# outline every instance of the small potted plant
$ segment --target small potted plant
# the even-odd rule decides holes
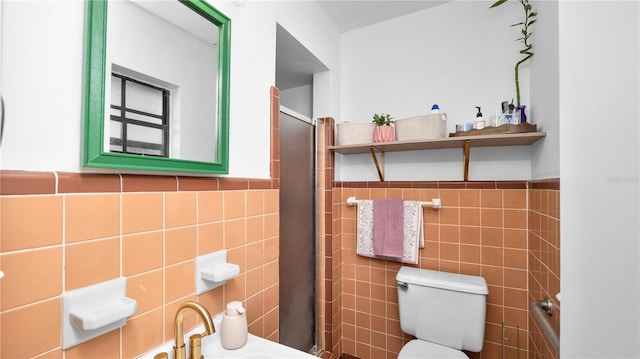
[[[373,121],[376,126],[374,130],[374,142],[389,142],[395,140],[395,130],[391,123],[393,123],[392,118],[389,114],[374,114],[372,123]]]

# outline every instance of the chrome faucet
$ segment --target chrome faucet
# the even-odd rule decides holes
[[[206,333],[192,335],[190,338],[190,359],[201,359],[201,348],[200,346],[202,337],[215,333],[215,329],[210,313],[200,304],[195,302],[189,301],[181,305],[176,313],[174,325],[175,343],[174,348],[174,359],[186,359],[186,352],[184,340],[183,325],[183,320],[184,314],[187,309],[192,309],[196,311],[202,319],[205,327]]]

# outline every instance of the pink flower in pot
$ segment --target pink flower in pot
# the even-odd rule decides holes
[[[383,114],[374,114],[373,121],[376,125],[374,129],[374,142],[389,142],[395,140],[395,129],[391,124],[393,123],[392,118],[389,114]]]

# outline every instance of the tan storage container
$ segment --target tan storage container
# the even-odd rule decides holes
[[[337,124],[337,145],[346,145],[370,143],[373,142],[375,123],[356,123],[344,122]]]
[[[446,114],[428,114],[426,115],[397,120],[395,121],[396,133],[396,140],[400,141],[417,140],[443,138],[446,137]]]

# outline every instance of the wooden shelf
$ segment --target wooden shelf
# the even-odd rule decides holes
[[[464,180],[468,181],[468,167],[470,151],[470,147],[524,146],[532,144],[546,136],[546,132],[527,132],[525,133],[511,133],[484,135],[451,137],[416,141],[408,141],[378,142],[350,145],[345,145],[329,146],[328,150],[345,155],[370,153],[372,156],[381,181],[384,181],[384,152],[408,151],[459,148],[463,149],[464,171]],[[381,158],[379,161],[375,152],[381,153]]]
[[[452,137],[415,141],[396,141],[383,143],[375,142],[363,144],[345,145],[329,146],[328,149],[341,154],[357,154],[370,153],[369,148],[373,147],[377,150],[383,152],[407,151],[422,150],[457,148],[463,148],[465,142],[469,140],[472,147],[509,146],[530,145],[546,136],[546,132],[530,132],[528,133],[504,134]]]

